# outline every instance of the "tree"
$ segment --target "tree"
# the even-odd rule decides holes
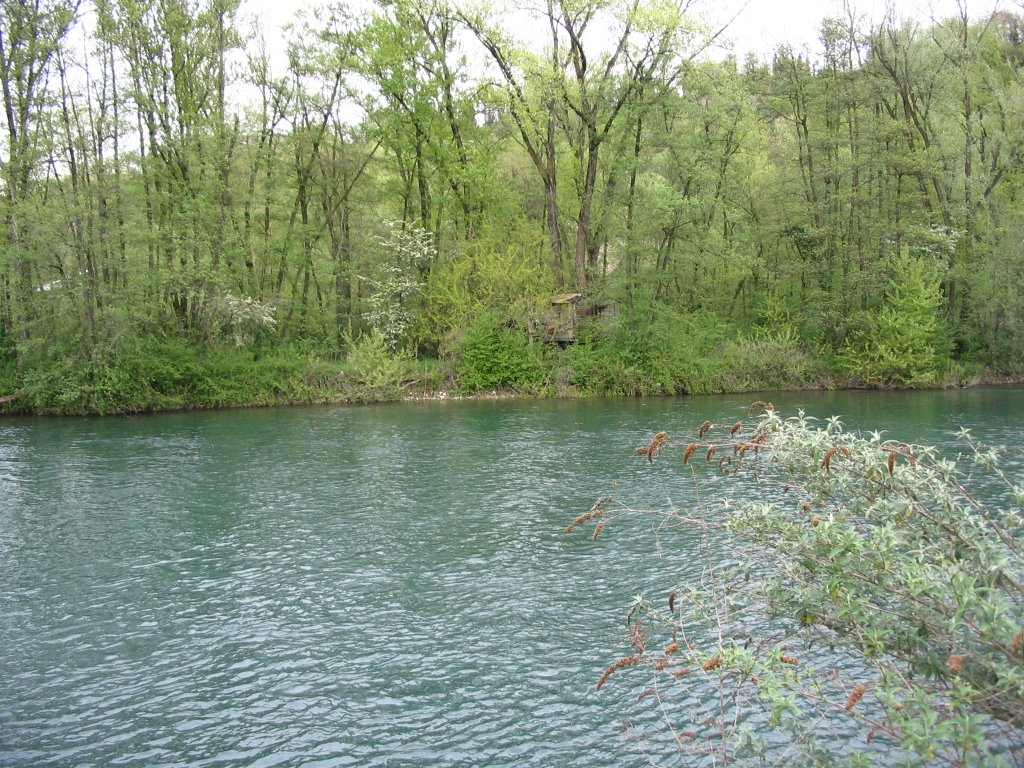
[[[547,217],[556,270],[561,263],[562,239],[558,224],[558,164],[555,157],[555,130],[559,127],[573,158],[575,201],[573,273],[576,290],[586,289],[589,271],[594,273],[603,239],[601,219],[595,215],[604,149],[616,134],[634,122],[626,117],[642,110],[652,82],[671,88],[680,74],[680,65],[693,33],[685,20],[683,4],[632,2],[622,7],[603,1],[575,3],[557,1],[547,4],[545,23],[551,31],[551,46],[542,58],[520,52],[482,19],[463,17],[497,65],[508,87],[508,109],[545,188]],[[603,48],[588,42],[590,28],[604,24],[611,32]]]
[[[118,52],[126,66],[137,124],[137,140],[147,225],[139,238],[147,251],[146,291],[166,302],[176,323],[189,332],[208,339],[217,320],[213,315],[222,271],[235,272],[244,257],[231,218],[233,203],[231,174],[240,123],[228,120],[226,103],[228,86],[227,55],[241,44],[234,27],[239,0],[212,0],[203,4],[180,0],[146,3],[135,0],[112,0],[100,4],[98,38]]]
[[[941,269],[930,255],[916,256],[904,254],[894,264],[884,304],[869,315],[867,327],[851,335],[840,354],[844,367],[858,379],[874,384],[910,386],[928,386],[938,381],[943,367],[948,361],[949,345],[943,314],[944,299],[941,292]],[[955,245],[949,243],[944,250],[951,250]]]
[[[549,86],[552,76],[546,62],[524,53],[504,33],[501,29],[483,14],[460,14],[460,20],[473,32],[498,68],[505,86],[496,100],[501,110],[510,117],[544,188],[544,219],[550,244],[552,273],[557,288],[565,287],[564,246],[558,200],[558,175],[555,112],[557,104],[555,93]],[[557,64],[560,60],[557,31],[552,24],[552,60]]]
[[[34,296],[39,268],[41,241],[31,238],[32,196],[38,187],[32,183],[45,173],[51,150],[49,117],[53,96],[51,67],[78,12],[79,3],[60,0],[52,1],[4,0],[0,5],[0,77],[4,116],[4,140],[0,145],[7,149],[7,157],[0,159],[0,173],[3,185],[3,237],[0,241],[0,323],[3,327],[2,337],[10,334],[23,345],[28,342],[35,313]]]
[[[456,236],[472,238],[480,208],[473,170],[472,109],[463,89],[465,76],[456,49],[456,22],[454,12],[443,4],[413,0],[383,3],[359,32],[357,42],[359,70],[372,86],[367,108],[376,134],[393,156],[403,183],[401,217],[434,234],[436,248],[442,248],[441,222],[449,217],[462,219],[452,227]]]
[[[626,229],[628,260],[621,274],[615,274],[610,282],[625,281],[629,305],[642,306],[644,319],[634,331],[641,334],[651,327],[656,306],[668,306],[683,312],[715,311],[730,316],[745,283],[753,275],[754,249],[749,240],[751,217],[743,203],[752,193],[764,155],[764,136],[734,62],[691,64],[685,68],[685,93],[663,88],[652,108],[644,113],[645,147],[641,157],[643,172],[630,182]]]
[[[455,7],[439,0],[382,0],[358,18],[339,4],[300,20],[286,35],[292,55],[278,74],[256,38],[239,33],[238,0],[97,0],[81,25],[76,0],[0,0],[0,218],[0,372],[15,390],[27,374],[40,388],[81,373],[82,391],[109,385],[87,371],[126,366],[129,351],[164,338],[200,357],[229,349],[240,308],[258,307],[275,321],[241,337],[255,359],[268,350],[338,355],[363,330],[392,265],[383,222],[401,220],[407,233],[429,232],[432,257],[416,266],[416,300],[400,302],[407,315],[401,337],[425,356],[456,348],[474,316],[487,309],[513,325],[542,327],[552,294],[583,289],[610,311],[581,325],[590,352],[545,357],[545,365],[566,366],[554,380],[593,391],[704,391],[808,380],[810,354],[842,374],[858,369],[874,382],[898,385],[972,376],[982,365],[1011,373],[1024,362],[1024,294],[1021,255],[1024,136],[1021,18],[1008,12],[971,20],[964,11],[926,26],[891,19],[868,29],[850,8],[823,24],[820,60],[780,50],[772,62],[700,61],[694,54],[708,40],[689,20],[690,5],[669,0],[551,0],[529,12],[542,36],[514,41],[498,9]],[[893,259],[929,253],[941,280],[939,328],[932,310],[891,285]],[[794,378],[760,375],[779,368],[803,371]],[[594,378],[604,361],[621,374]]]

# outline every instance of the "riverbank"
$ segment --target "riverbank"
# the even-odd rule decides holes
[[[1006,371],[954,363],[942,378],[910,385],[891,382],[869,382],[840,376],[821,361],[780,359],[772,365],[744,366],[725,358],[706,360],[699,369],[652,372],[610,361],[607,368],[573,350],[562,350],[521,371],[490,377],[491,386],[466,386],[466,381],[489,381],[479,370],[467,371],[457,361],[415,360],[410,357],[326,360],[307,355],[281,352],[263,357],[231,348],[199,354],[175,344],[149,345],[145,355],[125,355],[89,366],[66,363],[16,376],[12,370],[0,379],[0,415],[121,415],[161,412],[300,405],[414,401],[435,401],[660,396],[855,389],[933,389],[1024,385],[1024,371]]]

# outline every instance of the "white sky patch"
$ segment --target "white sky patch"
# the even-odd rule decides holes
[[[701,17],[709,28],[716,29],[731,21],[729,27],[716,44],[702,56],[720,60],[732,54],[741,65],[749,54],[764,62],[770,62],[774,51],[783,44],[812,59],[820,59],[824,49],[819,34],[825,17],[854,18],[858,29],[866,31],[889,16],[899,21],[910,19],[926,27],[935,21],[958,15],[964,4],[971,19],[983,18],[995,10],[1022,12],[1024,0],[696,0],[691,11]],[[306,0],[299,4],[284,0],[242,0],[238,16],[239,30],[245,38],[256,35],[248,44],[251,51],[260,37],[265,42],[272,76],[286,76],[288,67],[286,42],[296,34],[285,30],[289,24],[297,24],[301,11],[311,21],[316,11],[332,5],[345,8],[356,18],[372,12],[376,6],[373,0]],[[528,46],[541,48],[548,44],[547,28],[538,29],[537,19],[543,4],[534,0],[493,0],[494,11],[511,33]],[[489,62],[468,35],[462,46],[472,69],[474,61],[486,70]],[[235,86],[232,102],[253,105],[256,95],[247,88]],[[357,122],[362,113],[357,111],[350,116],[348,122]],[[244,54],[239,53],[238,63],[243,65]],[[482,0],[461,0],[475,5]]]
[[[740,62],[749,52],[762,59],[769,59],[779,45],[790,44],[796,52],[821,53],[820,30],[822,21],[828,17],[848,18],[851,11],[843,6],[851,6],[854,18],[863,20],[857,28],[867,29],[881,22],[890,10],[896,19],[911,19],[928,26],[933,21],[959,15],[961,5],[965,5],[971,19],[983,18],[994,10],[1009,9],[1007,3],[996,0],[915,0],[852,0],[848,3],[835,0],[725,0],[717,14],[724,22],[736,15],[736,20],[726,33]]]
[[[843,5],[851,5],[856,18],[863,18],[870,25],[882,20],[890,8],[897,19],[909,18],[925,23],[959,14],[960,4],[966,4],[970,18],[980,18],[998,9],[1022,11],[1006,0],[875,0],[852,0],[848,3],[837,0],[704,0],[696,6],[697,11],[707,15],[711,22],[721,24],[736,17],[726,35],[740,61],[749,52],[761,57],[769,57],[778,45],[789,44],[799,51],[817,52],[820,48],[819,33],[822,20],[827,16],[847,18],[848,12]],[[299,7],[309,9],[324,4],[323,0],[308,0],[300,6],[280,0],[244,0],[241,11],[262,21],[269,41],[281,41],[283,26],[293,20]]]

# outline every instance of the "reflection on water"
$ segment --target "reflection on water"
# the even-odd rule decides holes
[[[0,765],[622,766],[672,761],[670,746],[658,740],[638,744],[620,736],[626,720],[636,729],[659,733],[655,708],[636,702],[627,677],[597,693],[593,685],[617,648],[624,608],[638,591],[663,591],[700,566],[685,540],[676,540],[663,562],[654,557],[654,538],[642,527],[610,528],[600,542],[561,533],[568,520],[610,489],[625,498],[685,506],[690,490],[675,462],[648,463],[630,459],[631,449],[660,429],[685,433],[706,418],[728,423],[746,412],[749,396],[640,401],[418,404],[397,406],[240,411],[101,420],[4,420],[0,430]],[[985,440],[1014,444],[1022,429],[1021,389],[936,393],[796,393],[771,396],[784,411],[843,415],[852,427],[886,429],[895,438],[945,441],[963,423]]]

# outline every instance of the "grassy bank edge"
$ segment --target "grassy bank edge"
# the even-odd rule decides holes
[[[521,399],[654,396],[835,389],[932,389],[1024,385],[1024,370],[999,370],[953,364],[944,376],[918,386],[866,382],[840,376],[823,363],[791,369],[785,365],[773,370],[747,370],[724,359],[709,362],[715,376],[684,371],[653,378],[641,371],[619,370],[616,379],[600,379],[593,366],[599,361],[578,361],[568,352],[537,363],[528,375],[491,380],[487,386],[465,386],[464,380],[482,381],[480,375],[470,376],[454,361],[420,360],[324,360],[308,354],[278,351],[263,357],[232,348],[199,354],[179,346],[142,355],[124,355],[115,360],[99,360],[87,365],[68,360],[19,375],[10,368],[0,371],[0,415],[94,416],[255,407],[471,399],[517,398]],[[698,386],[687,387],[687,380],[698,382]]]

